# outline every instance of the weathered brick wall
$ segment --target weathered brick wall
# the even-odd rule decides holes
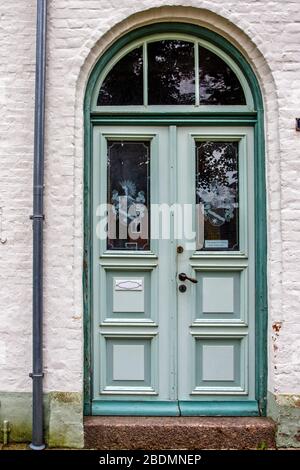
[[[24,1],[8,2],[1,0],[0,5],[0,205],[3,209],[3,230],[8,242],[0,247],[0,390],[27,390],[30,384],[28,376],[31,358],[31,342],[30,338],[31,324],[30,312],[31,296],[31,251],[32,237],[30,221],[32,194],[32,152],[33,130],[35,47],[35,1],[29,1],[25,6]]]
[[[300,393],[300,323],[298,309],[300,301],[300,158],[300,133],[294,132],[295,117],[300,114],[300,6],[298,0],[179,0],[49,0],[46,136],[45,245],[45,390],[82,391],[82,351],[83,347],[81,274],[82,266],[82,232],[83,120],[82,111],[84,91],[90,70],[103,50],[120,34],[139,25],[160,20],[182,20],[204,25],[227,37],[245,54],[257,74],[264,95],[266,118],[269,253],[268,258],[269,286],[269,389],[277,393]],[[0,246],[0,389],[10,392],[30,390],[31,384],[28,374],[31,368],[31,225],[28,218],[32,209],[32,186],[35,38],[35,0],[0,1],[0,206],[4,209],[3,224],[7,243]],[[275,322],[278,333],[271,328]]]

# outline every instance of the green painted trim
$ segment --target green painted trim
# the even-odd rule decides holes
[[[179,401],[180,412],[181,416],[259,416],[258,404],[257,401],[230,401],[226,402],[222,401],[216,401],[212,402],[206,401],[199,402],[185,401]]]
[[[85,137],[84,146],[84,152],[85,156],[84,161],[84,245],[83,268],[83,296],[84,318],[84,399],[83,403],[84,411],[84,415],[91,415],[92,381],[92,333],[91,329],[92,321],[91,317],[92,307],[92,268],[92,262],[91,258],[92,254],[91,242],[92,238],[91,227],[90,223],[92,214],[91,202],[91,187],[92,161],[89,157],[92,153],[91,147],[92,139],[92,127],[89,119],[85,119],[84,126]]]
[[[93,113],[91,115],[91,122],[95,125],[99,124],[104,125],[120,125],[124,124],[129,125],[172,125],[185,126],[194,125],[217,126],[248,125],[254,125],[257,121],[257,112],[251,112],[243,113],[229,112],[227,113],[176,113],[130,114],[101,115]]]
[[[265,170],[265,149],[264,126],[264,118],[262,108],[258,113],[258,120],[254,130],[254,146],[255,202],[255,244],[256,248],[255,279],[256,299],[255,297],[256,312],[255,319],[256,339],[255,352],[256,356],[255,360],[256,364],[256,396],[259,403],[260,414],[266,417],[267,407],[267,393],[268,365],[267,361],[268,357],[267,335],[268,317],[267,290],[267,252],[268,248],[267,241],[266,197]]]
[[[144,113],[117,113],[111,114],[113,113],[100,114],[93,112],[90,113],[91,117],[96,119],[97,117],[101,120],[108,117],[117,118],[119,115],[125,119],[136,118],[142,118],[147,119],[153,117],[158,117],[164,120],[165,116],[170,117],[188,117],[196,119],[200,117],[214,120],[218,117],[227,119],[231,117],[242,118],[244,117],[249,118],[256,120],[257,112],[255,111],[247,111],[239,112],[235,111],[217,112],[210,112],[198,111],[197,113],[191,112],[179,112],[178,110],[171,112],[156,112],[144,114]]]
[[[177,401],[129,401],[97,401],[93,401],[92,406],[92,415],[104,415],[127,416],[179,416],[180,414]]]
[[[92,396],[91,379],[92,368],[91,343],[92,339],[91,330],[92,299],[91,292],[92,281],[91,274],[91,255],[92,251],[91,242],[91,181],[92,167],[91,158],[92,152],[91,125],[99,122],[100,116],[91,115],[91,105],[94,89],[101,72],[109,62],[123,47],[136,40],[152,34],[167,33],[174,33],[190,34],[207,41],[223,50],[235,61],[244,74],[250,88],[257,113],[256,122],[254,117],[245,112],[237,113],[230,117],[228,112],[220,113],[213,112],[205,116],[194,113],[195,120],[187,113],[183,113],[175,117],[180,125],[200,124],[215,125],[250,124],[249,118],[255,126],[255,199],[256,271],[256,395],[260,405],[261,414],[266,415],[267,369],[267,236],[266,213],[265,160],[264,119],[263,102],[259,84],[253,70],[244,57],[237,49],[224,38],[218,34],[205,28],[187,23],[174,23],[153,24],[134,30],[123,36],[110,47],[99,60],[92,71],[87,85],[84,106],[85,153],[84,160],[84,254],[83,277],[84,303],[84,411],[87,415],[91,414],[91,400]],[[143,114],[123,116],[101,115],[107,124],[119,124],[136,125],[141,122],[146,125],[165,124],[165,113],[156,115],[157,122],[150,119],[149,115],[143,118]],[[177,122],[171,121],[172,125]]]

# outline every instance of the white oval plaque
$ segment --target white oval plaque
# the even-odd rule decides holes
[[[115,282],[115,290],[125,290],[138,291],[142,291],[143,289],[143,280],[141,279],[116,279]]]

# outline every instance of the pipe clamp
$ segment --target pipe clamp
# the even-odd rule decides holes
[[[29,373],[29,377],[33,379],[34,378],[42,378],[44,377],[44,373],[37,374],[31,373]]]

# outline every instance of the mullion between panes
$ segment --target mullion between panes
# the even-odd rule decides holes
[[[143,45],[143,103],[145,107],[148,106],[148,57],[147,46],[147,42],[144,42]]]
[[[194,45],[194,53],[195,73],[195,106],[199,106],[200,104],[200,86],[199,67],[199,46],[198,42],[195,42]]]

